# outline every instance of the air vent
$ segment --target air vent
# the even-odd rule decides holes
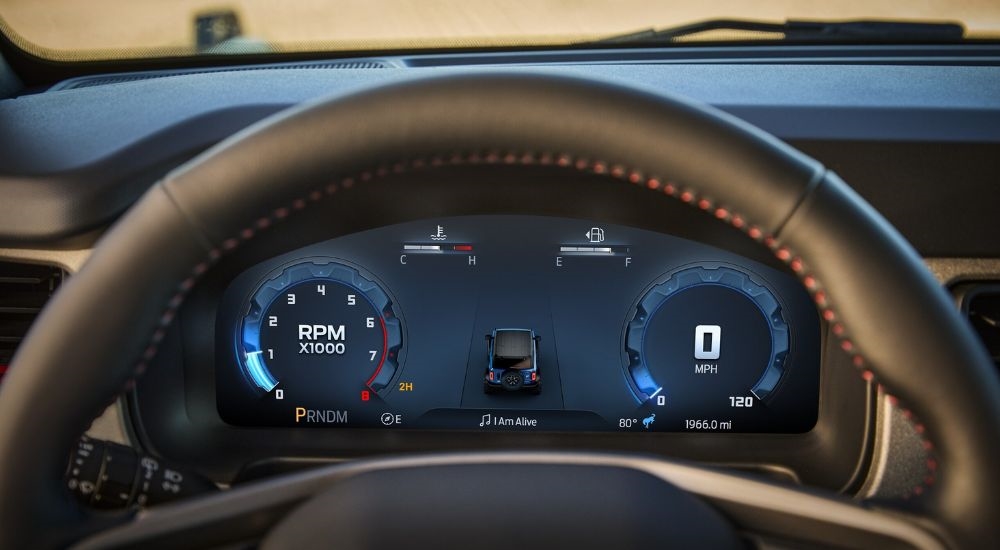
[[[963,314],[967,317],[977,333],[996,364],[1000,367],[1000,283],[992,283],[990,284],[976,284],[962,285],[955,289],[960,301]]]
[[[209,69],[187,69],[152,71],[137,73],[123,73],[89,76],[70,79],[59,83],[52,87],[50,91],[86,88],[98,86],[185,75],[255,71],[292,70],[338,70],[352,69],[356,70],[401,67],[402,65],[391,61],[379,59],[358,59],[339,61],[323,61],[262,65],[235,66]]]
[[[0,379],[5,374],[17,347],[48,300],[67,275],[61,268],[46,265],[0,262]]]

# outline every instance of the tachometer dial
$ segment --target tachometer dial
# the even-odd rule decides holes
[[[386,387],[394,376],[402,343],[401,325],[388,294],[376,283],[352,267],[330,260],[312,260],[286,267],[261,283],[252,296],[240,326],[237,349],[238,359],[248,384],[277,399],[306,403],[342,403],[352,397],[356,400],[360,391],[378,392]]]

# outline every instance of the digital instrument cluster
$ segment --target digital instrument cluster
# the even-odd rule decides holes
[[[225,292],[217,321],[217,407],[223,421],[236,426],[507,431],[571,431],[801,433],[811,430],[817,419],[820,349],[819,319],[808,295],[792,276],[726,251],[660,233],[571,219],[525,216],[466,216],[394,225],[325,241],[265,262],[239,275]]]

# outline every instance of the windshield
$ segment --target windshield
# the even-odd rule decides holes
[[[281,2],[267,0],[0,0],[0,29],[18,47],[38,57],[63,61],[226,54],[346,51],[362,52],[438,48],[468,48],[569,45],[652,28],[661,29],[712,19],[729,19],[780,22],[797,19],[832,21],[863,19],[961,23],[968,38],[1000,38],[1000,3],[996,0],[844,0],[833,2],[794,0],[728,0],[679,2],[666,0],[300,0]],[[717,30],[685,36],[683,40],[739,41],[783,38],[779,33]]]

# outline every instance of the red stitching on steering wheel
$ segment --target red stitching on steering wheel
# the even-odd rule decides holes
[[[796,274],[813,298],[823,319],[828,322],[843,351],[850,355],[852,363],[865,381],[875,381],[875,373],[867,367],[867,361],[857,349],[831,305],[829,297],[818,279],[810,273],[803,259],[786,246],[737,213],[690,188],[645,172],[620,165],[566,154],[501,152],[493,150],[483,153],[457,153],[447,156],[436,156],[383,165],[327,185],[272,211],[268,216],[262,217],[209,252],[208,258],[195,266],[171,299],[135,369],[133,377],[126,382],[125,390],[134,387],[135,378],[143,374],[151,360],[155,357],[168,327],[185,298],[199,278],[221,257],[293,213],[303,209],[311,202],[317,202],[342,190],[348,190],[357,183],[432,167],[493,164],[518,165],[552,165],[605,176],[638,185],[674,198],[701,210],[743,232],[752,239],[767,247]],[[911,420],[926,452],[926,477],[903,498],[921,495],[935,483],[939,465],[934,456],[934,445],[927,434],[925,425],[918,420],[909,408],[900,408],[904,417]],[[892,406],[899,406],[898,398],[886,393]]]

